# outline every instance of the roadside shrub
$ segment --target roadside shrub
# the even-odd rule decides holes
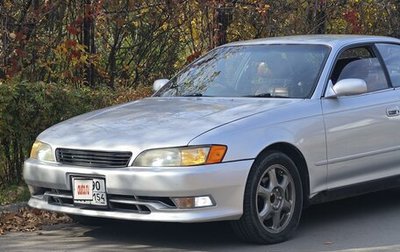
[[[136,89],[128,87],[121,87],[117,89],[113,98],[112,103],[113,104],[118,104],[127,102],[143,98],[152,95],[153,91],[151,87],[146,86],[142,86]]]
[[[19,183],[22,179],[22,170],[23,162],[28,156],[32,144],[39,133],[50,126],[79,114],[111,105],[128,101],[144,97],[152,93],[147,89],[136,90],[119,88],[118,90],[112,90],[108,88],[99,88],[93,89],[86,87],[78,88],[60,84],[49,84],[41,82],[34,83],[12,81],[0,84],[0,188],[11,183]]]

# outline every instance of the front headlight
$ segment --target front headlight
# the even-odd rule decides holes
[[[47,144],[40,141],[36,140],[33,145],[31,151],[30,157],[34,159],[36,159],[40,161],[44,161],[55,162],[54,155],[51,146]]]
[[[211,145],[207,146],[203,146],[181,147],[176,148],[154,149],[145,151],[140,154],[134,161],[133,166],[147,167],[158,166],[170,167],[177,166],[188,166],[218,163],[222,162],[222,160],[226,152],[227,147],[223,145]]]

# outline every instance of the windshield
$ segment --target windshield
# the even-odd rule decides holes
[[[155,96],[205,96],[228,97],[270,97],[303,98],[309,97],[313,91],[321,70],[329,51],[328,47],[321,45],[255,45],[251,46],[234,46],[218,48],[210,52],[200,59],[190,65],[169,81]]]

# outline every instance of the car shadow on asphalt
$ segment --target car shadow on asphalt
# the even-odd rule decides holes
[[[87,231],[84,235],[103,241],[107,240],[125,243],[146,244],[155,247],[171,247],[191,250],[205,246],[214,248],[226,246],[226,244],[235,245],[239,245],[244,244],[239,241],[230,228],[229,223],[225,222],[199,223],[184,224],[180,223],[165,223],[122,221],[118,221],[111,223],[107,223],[100,227]]]
[[[312,206],[304,210],[300,225],[293,238],[287,242],[270,246],[271,251],[290,251],[286,248],[299,246],[297,251],[301,251],[301,245],[307,250],[307,246],[315,246],[316,251],[329,251],[333,248],[328,246],[335,241],[336,249],[343,250],[357,248],[363,248],[369,245],[364,242],[369,236],[357,239],[357,225],[353,225],[346,229],[346,223],[353,222],[366,223],[374,226],[374,219],[378,220],[380,216],[390,213],[397,213],[400,208],[400,200],[392,200],[400,198],[400,190],[390,190]],[[239,251],[250,244],[241,242],[234,234],[230,227],[228,222],[218,222],[194,224],[137,222],[131,221],[108,221],[101,226],[93,228],[85,232],[84,235],[105,243],[111,243],[118,242],[124,244],[140,244],[152,247],[170,248],[188,250],[222,250],[226,249]],[[353,237],[352,242],[349,244],[338,241],[342,237]],[[309,243],[304,245],[304,241],[312,241],[316,244]],[[392,244],[385,244],[386,240],[380,245],[394,245]],[[366,230],[359,230],[360,234]],[[371,237],[376,236],[371,232]],[[336,232],[340,232],[339,237]]]

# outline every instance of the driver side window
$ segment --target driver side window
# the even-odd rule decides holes
[[[388,88],[388,84],[382,67],[378,59],[372,52],[371,48],[367,47],[359,47],[357,48],[352,48],[345,51],[340,55],[335,65],[334,71],[331,76],[332,83],[334,85],[339,81],[343,79],[352,78],[363,79],[366,83],[368,92],[371,92]]]

